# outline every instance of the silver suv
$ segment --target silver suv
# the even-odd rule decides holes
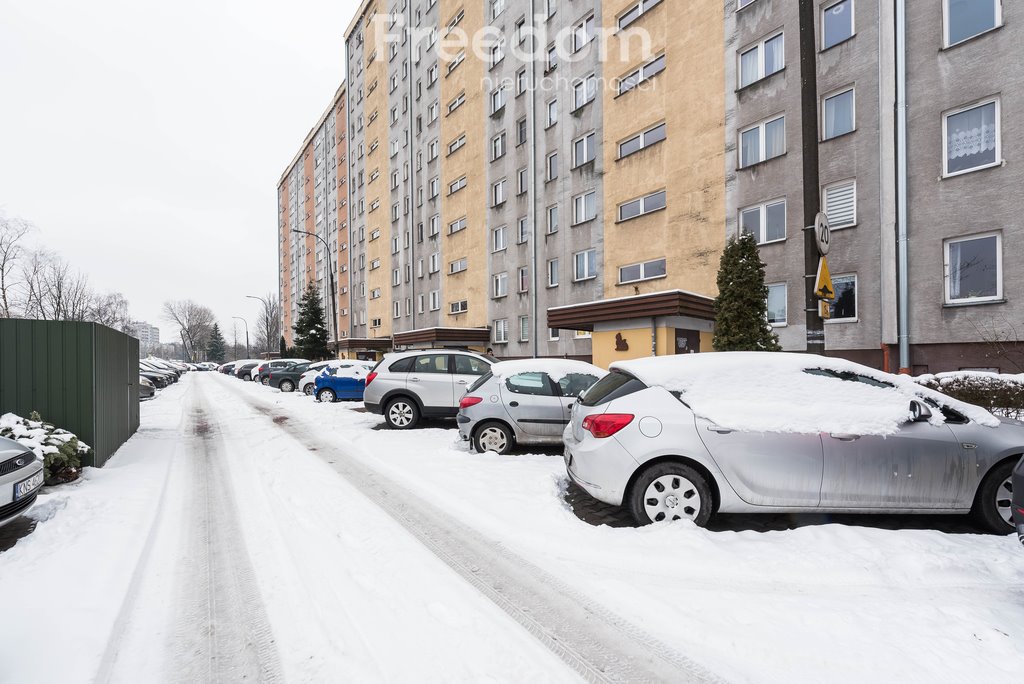
[[[408,429],[416,426],[421,418],[454,418],[458,412],[460,399],[470,385],[489,371],[494,359],[468,351],[435,349],[411,351],[386,355],[367,376],[364,397],[365,406],[368,411],[383,415],[389,427],[397,429]]]

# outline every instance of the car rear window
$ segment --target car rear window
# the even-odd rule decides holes
[[[595,406],[600,405],[647,388],[643,382],[633,376],[617,371],[612,371],[584,392],[578,402],[584,406]]]
[[[407,373],[412,371],[413,365],[417,357],[406,357],[395,362],[388,367],[389,372],[398,373]]]

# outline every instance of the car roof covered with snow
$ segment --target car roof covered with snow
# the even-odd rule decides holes
[[[593,375],[600,378],[608,373],[602,369],[587,362],[569,359],[549,358],[538,358],[501,361],[491,366],[491,373],[501,380],[521,373],[544,372],[556,382],[571,374],[580,374]]]

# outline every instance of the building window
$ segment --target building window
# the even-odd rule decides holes
[[[596,191],[591,191],[573,198],[573,226],[595,219],[597,214],[596,209]]]
[[[506,151],[506,134],[503,132],[492,139],[492,161],[499,159],[505,155]]]
[[[455,233],[460,231],[466,228],[468,224],[467,217],[463,217],[449,224],[449,234]]]
[[[506,101],[506,89],[502,86],[491,92],[490,100],[491,114],[494,114],[500,111],[505,107]]]
[[[573,146],[573,168],[576,168],[594,160],[596,153],[596,133],[592,132],[574,141]]]
[[[429,307],[430,311],[436,311],[440,309],[440,305],[439,290],[434,290],[429,292]]]
[[[661,3],[662,0],[639,0],[633,4],[622,14],[618,17],[618,25],[619,29],[624,29],[649,11],[654,7]]]
[[[665,69],[665,56],[661,55],[640,67],[628,73],[619,79],[618,88],[618,94],[621,95],[634,89],[640,84],[654,77]]]
[[[527,72],[525,68],[517,72],[516,77],[516,96],[523,94],[526,90],[528,86]]]
[[[787,324],[787,286],[784,282],[780,284],[771,284],[767,286],[768,293],[767,300],[767,314],[768,322],[774,326],[783,326]]]
[[[523,145],[527,140],[528,127],[526,118],[523,118],[517,121],[517,145]]]
[[[857,280],[856,275],[845,275],[843,276],[833,276],[832,280],[835,288],[835,298],[830,304],[830,316],[829,321],[846,320],[857,320]]]
[[[528,342],[530,337],[529,333],[530,329],[529,316],[519,316],[520,342]]]
[[[841,0],[822,9],[822,24],[821,49],[825,50],[850,38],[854,35],[854,0]]]
[[[465,271],[468,265],[467,262],[467,258],[464,257],[450,262],[450,269],[449,273],[453,274]]]
[[[417,297],[417,312],[421,314],[424,313],[425,307],[425,298],[423,294],[419,294]]]
[[[549,341],[558,341],[560,331],[556,328],[549,328],[549,338],[548,336]]]
[[[624,141],[619,144],[619,159],[627,157],[666,139],[666,124],[662,123],[632,137]]]
[[[450,115],[465,103],[465,93],[464,91],[461,93],[448,104],[448,115]]]
[[[450,314],[453,315],[464,313],[468,311],[468,300],[459,300],[461,301],[451,302],[450,305]]]
[[[573,27],[572,40],[572,52],[577,52],[587,45],[593,38],[594,34],[595,20],[594,15],[591,15]]]
[[[430,254],[429,261],[428,270],[429,274],[433,274],[439,272],[440,268],[439,266],[440,262],[440,254],[437,252]]]
[[[400,269],[393,269],[393,279],[392,277],[393,286],[397,286],[401,284],[401,273]]]
[[[746,208],[740,211],[740,233],[753,235],[759,244],[784,240],[786,236],[786,201],[783,199]]]
[[[507,248],[506,233],[506,226],[501,226],[492,230],[492,252],[496,252],[504,250]]]
[[[559,227],[559,214],[557,204],[547,208],[547,233],[550,234],[557,232]]]
[[[440,215],[436,214],[431,216],[429,220],[429,236],[433,237],[438,235],[440,231]]]
[[[572,111],[575,111],[588,104],[596,98],[597,79],[595,74],[591,74],[573,83],[572,98]]]
[[[380,288],[375,288],[371,291],[370,295],[370,299],[376,299],[380,298],[382,293]]]
[[[372,320],[371,318],[371,323],[370,327],[373,328],[377,328],[381,327],[382,323],[382,319],[380,318],[373,318]]]
[[[946,303],[969,303],[1002,300],[1002,269],[1001,236],[998,232],[988,234],[947,240],[944,244],[945,259]]]
[[[490,16],[491,20],[495,19],[505,10],[506,0],[490,0],[490,10],[491,8]]]
[[[943,0],[945,36],[945,46],[951,46],[992,29],[1001,25],[1002,0]]]
[[[659,259],[642,263],[625,266],[619,268],[619,283],[623,284],[664,277],[666,274],[666,259]]]
[[[740,133],[740,168],[746,167],[781,155],[786,151],[785,140],[785,117],[781,116],[747,128]]]
[[[549,181],[556,179],[558,176],[558,152],[553,152],[547,156],[546,163],[546,180]]]
[[[547,50],[546,65],[546,73],[550,72],[557,68],[558,62],[558,51],[556,45],[553,44],[548,46]]]
[[[618,210],[618,221],[621,222],[629,220],[666,208],[666,191],[662,190],[634,200],[619,205]]]
[[[547,102],[547,126],[549,127],[555,125],[558,120],[558,114],[557,99]]]
[[[492,297],[497,298],[503,297],[507,295],[507,273],[501,273],[493,276],[492,279]]]
[[[459,54],[454,57],[449,63],[446,69],[446,75],[450,75],[465,59],[466,54],[464,49]]]
[[[597,274],[596,261],[596,249],[592,249],[574,254],[574,280],[576,282],[595,278]]]
[[[467,178],[468,177],[464,176],[450,183],[449,188],[448,194],[451,195],[465,188],[467,184]]]
[[[508,319],[499,319],[494,321],[493,326],[493,343],[508,343]]]
[[[547,287],[557,287],[559,284],[559,258],[555,258],[547,261]]]
[[[943,114],[944,164],[944,176],[951,176],[1000,164],[1001,149],[1000,128],[1000,104],[997,99]]]
[[[826,215],[831,229],[837,229],[851,227],[857,224],[856,205],[856,180],[848,180],[826,186],[823,190],[822,199],[822,210]]]
[[[518,268],[517,274],[518,288],[518,293],[524,293],[529,291],[530,280],[529,279],[529,268],[525,266]]]
[[[494,68],[497,65],[504,59],[504,47],[505,43],[504,38],[500,38],[491,46],[490,53],[490,68]]]
[[[529,227],[528,218],[524,216],[518,219],[518,235],[517,244],[523,244],[527,242],[529,238]]]
[[[463,147],[466,143],[466,136],[467,135],[463,134],[453,141],[448,145],[448,154],[449,156]]]
[[[528,191],[528,169],[524,167],[517,171],[517,191],[520,196]]]
[[[784,59],[784,37],[782,32],[756,43],[739,54],[739,87],[742,88],[783,69],[785,64]]]
[[[822,119],[823,141],[854,131],[855,127],[855,95],[853,87],[841,92],[823,98],[822,109]]]
[[[501,205],[506,201],[505,188],[506,182],[504,178],[492,184],[492,207],[497,207]]]
[[[400,301],[393,301],[393,318],[396,319],[401,317],[401,305]]]

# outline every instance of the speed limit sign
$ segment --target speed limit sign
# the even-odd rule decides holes
[[[815,223],[814,227],[816,243],[820,255],[824,256],[828,254],[830,245],[830,230],[827,215],[819,211],[815,217]]]

